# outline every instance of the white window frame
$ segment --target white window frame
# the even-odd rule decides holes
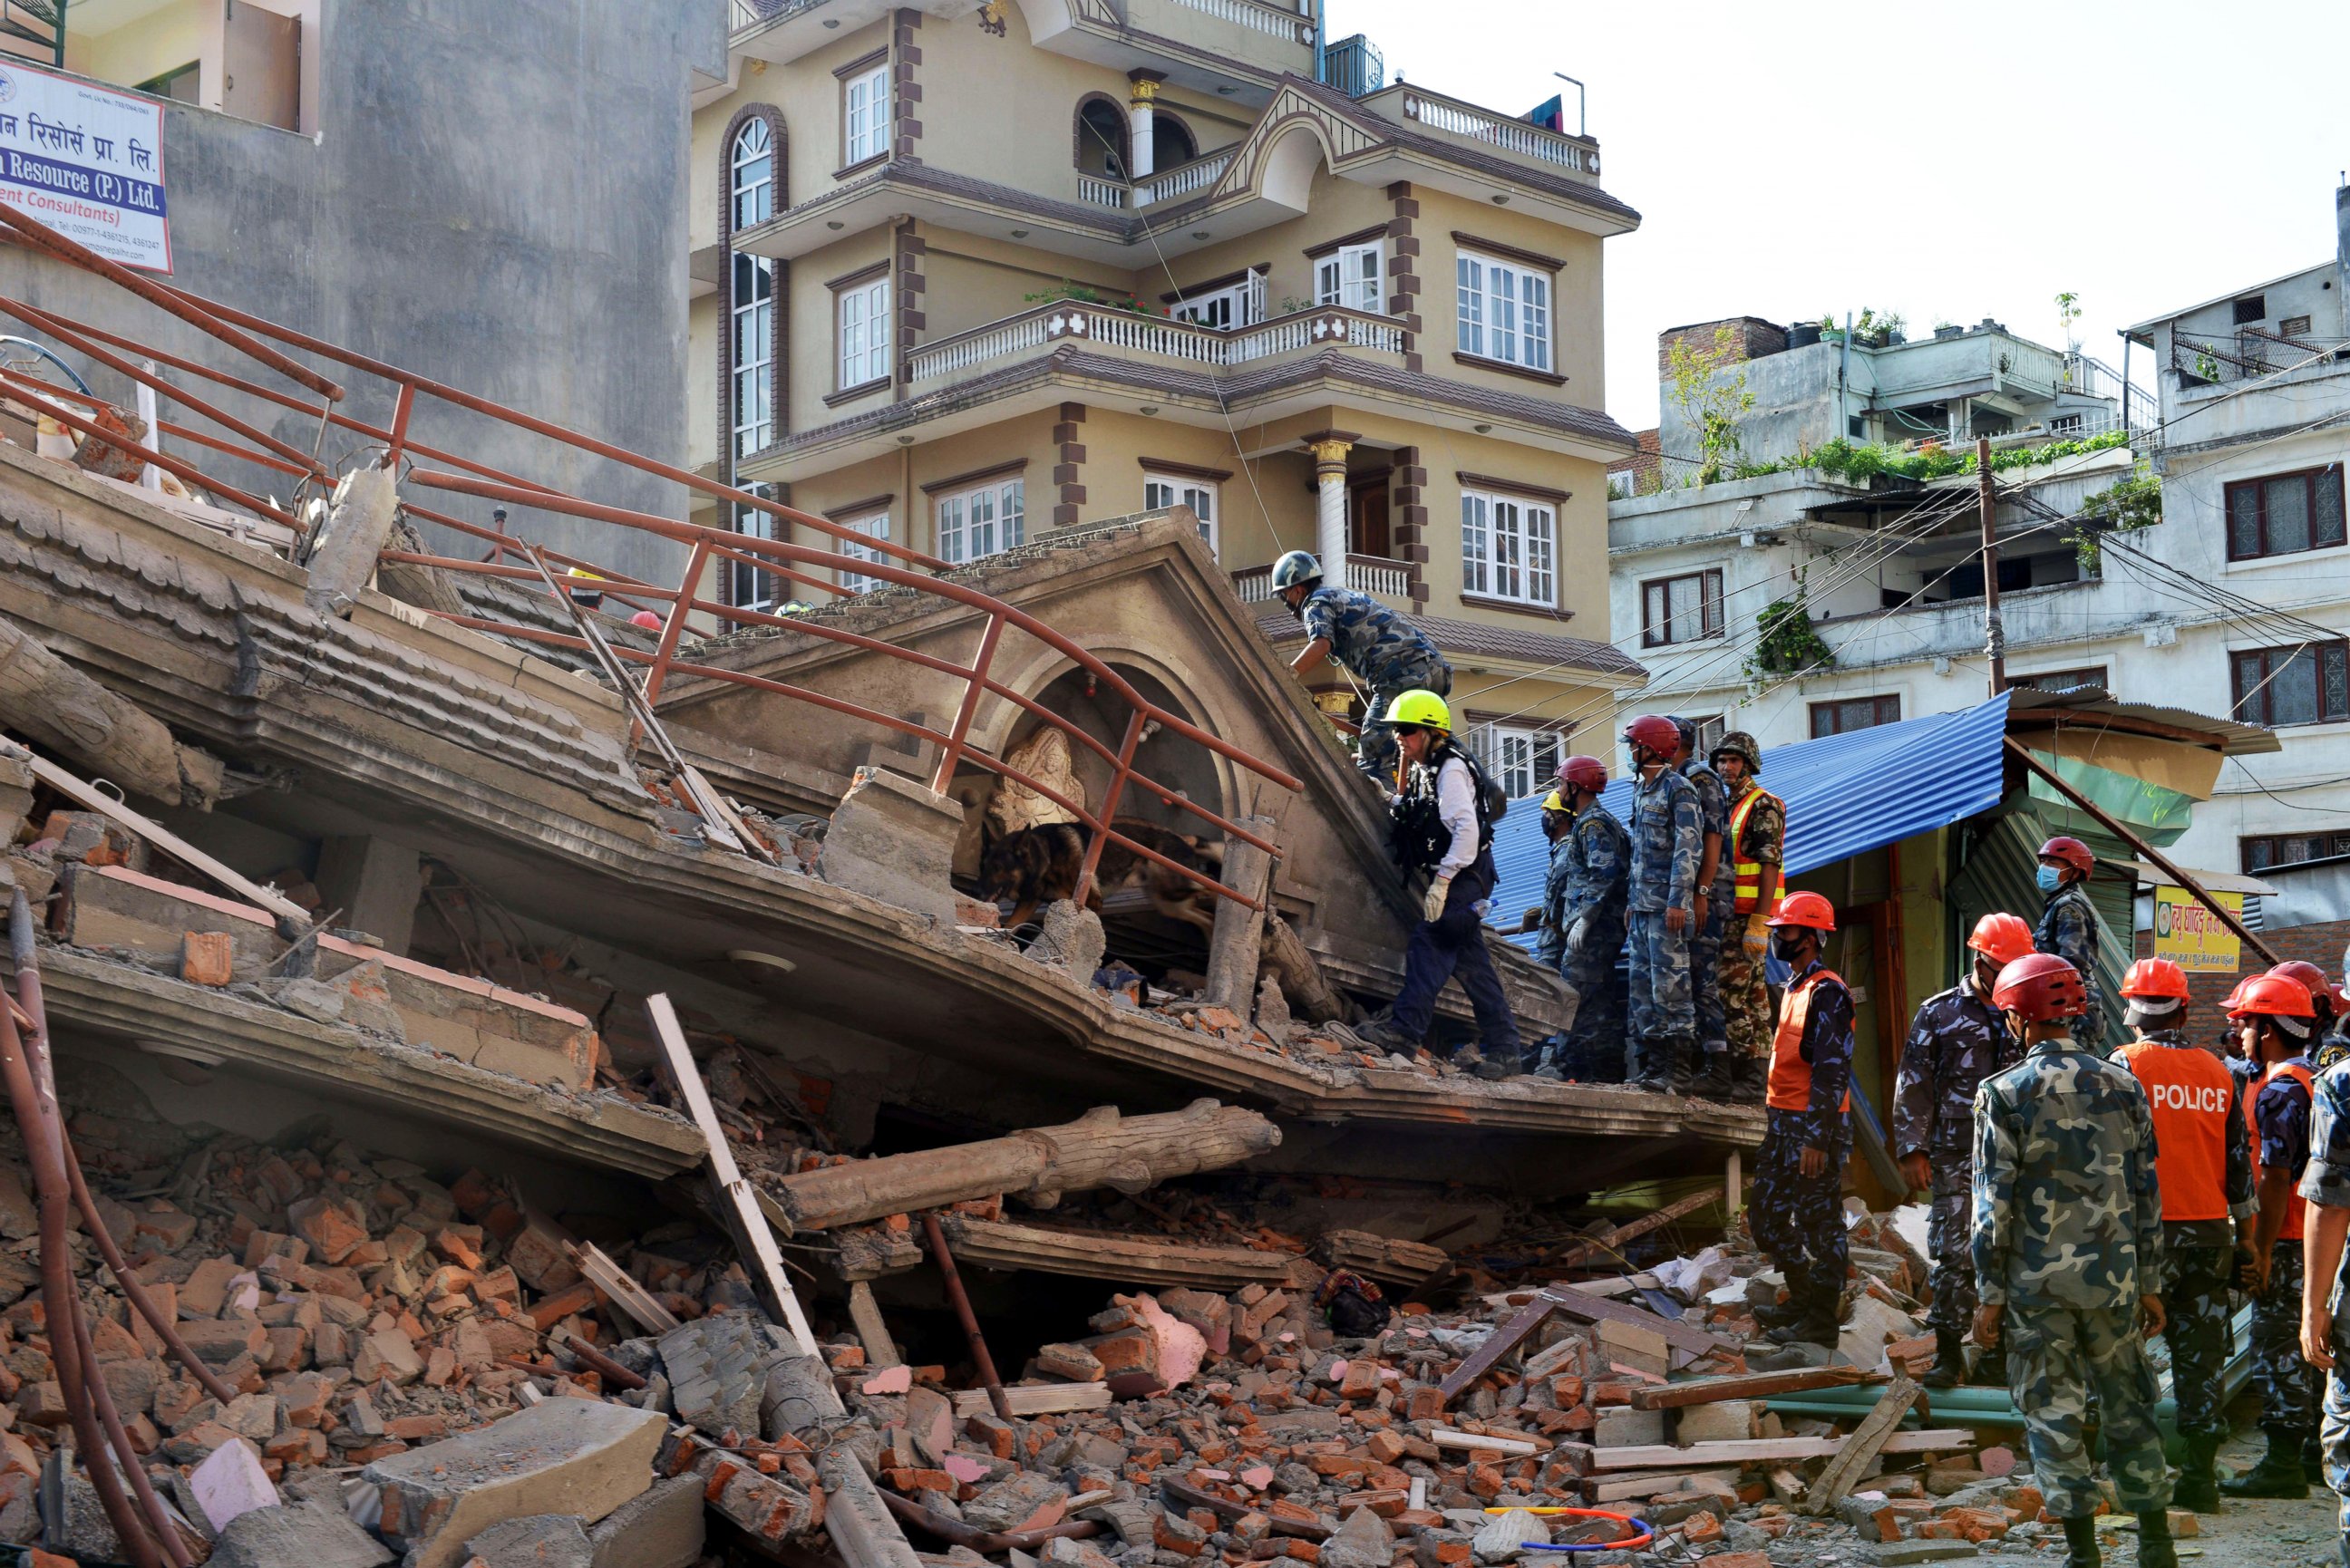
[[[775,438],[775,260],[737,251],[731,259],[732,402],[731,415],[734,456],[742,458],[772,443]],[[740,233],[773,217],[775,184],[773,134],[764,117],[754,116],[742,126],[730,151],[730,197],[733,232]]]
[[[1555,730],[1493,724],[1484,727],[1485,742],[1482,754],[1489,777],[1502,785],[1507,797],[1516,801],[1547,791],[1566,754],[1566,735]]]
[[[739,607],[774,614],[785,580],[778,573],[730,561],[723,567],[732,574],[729,602]],[[738,503],[731,503],[734,532],[747,537],[767,539],[778,537],[775,514]],[[775,485],[770,482],[751,482],[739,487],[763,499],[774,499]]]
[[[1024,541],[1024,475],[1013,475],[932,499],[938,556],[948,563],[961,566],[1019,545]]]
[[[887,150],[890,114],[889,67],[886,61],[873,69],[842,79],[843,167],[852,166],[879,155]]]
[[[836,329],[838,384],[836,389],[841,391],[889,379],[891,368],[890,283],[887,275],[836,291]]]
[[[1514,494],[1463,490],[1461,499],[1462,594],[1555,608],[1557,601],[1557,512],[1553,504]]]
[[[1547,373],[1553,372],[1554,277],[1548,271],[1462,249],[1456,254],[1457,347],[1462,354]]]
[[[1384,246],[1377,241],[1342,246],[1315,261],[1316,305],[1334,306],[1376,314],[1384,314]]]
[[[1642,644],[1648,648],[1681,647],[1726,635],[1726,620],[1723,611],[1725,569],[1721,567],[1704,567],[1642,581]],[[1676,588],[1693,588],[1696,602],[1685,603],[1678,611],[1672,607]],[[1693,619],[1693,628],[1683,634],[1681,622]]]
[[[1246,277],[1232,284],[1191,294],[1180,295],[1170,307],[1170,319],[1194,323],[1222,331],[1256,325],[1265,319],[1265,275],[1252,270]]]
[[[1156,510],[1179,504],[1189,506],[1199,519],[1201,536],[1214,556],[1219,550],[1220,486],[1212,480],[1146,472],[1144,477],[1144,510]]]
[[[865,536],[882,541],[891,538],[891,514],[885,510],[865,515],[834,520]],[[879,579],[841,568],[836,568],[836,582],[839,592],[845,596],[860,595],[880,586]],[[847,559],[877,562],[884,560],[884,552],[878,548],[859,545],[846,539],[836,539],[835,544],[838,553]]]

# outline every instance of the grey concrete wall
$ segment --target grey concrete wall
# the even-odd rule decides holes
[[[316,139],[167,103],[162,142],[178,285],[651,457],[682,463],[686,452],[688,74],[723,23],[724,0],[325,0]],[[681,518],[684,490],[466,413],[428,407],[414,423],[415,437],[574,493]],[[9,245],[0,245],[0,289],[241,373],[256,373],[227,349],[109,285]],[[636,574],[675,577],[681,547],[629,530],[516,512],[514,530]],[[317,434],[316,417],[239,402],[259,426],[307,449]],[[348,374],[348,412],[387,424],[392,398],[380,382]],[[201,468],[286,495],[293,481],[182,449]],[[487,524],[489,503],[411,491],[421,504]],[[323,451],[330,464],[363,444],[355,434],[329,431]],[[109,395],[127,395],[127,384],[101,371],[89,379]]]

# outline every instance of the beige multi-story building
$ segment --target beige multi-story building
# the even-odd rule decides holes
[[[1313,548],[1350,584],[1421,618],[1456,667],[1454,703],[1517,794],[1545,784],[1574,730],[1606,725],[1638,667],[1607,643],[1607,464],[1631,451],[1631,437],[1602,411],[1602,243],[1639,220],[1601,188],[1596,141],[1419,87],[1384,84],[1363,40],[1321,48],[1315,14],[1257,0],[952,0],[894,8],[874,0],[735,0],[726,81],[696,96],[692,201],[695,454],[717,473],[868,535],[960,563],[1097,520],[1181,504],[1275,641],[1301,635],[1269,591],[1270,564],[1287,548]],[[818,590],[740,569],[722,587],[740,605],[822,597]],[[834,592],[863,588],[852,565],[834,574]]]

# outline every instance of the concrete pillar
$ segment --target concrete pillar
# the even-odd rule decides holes
[[[421,868],[419,852],[375,836],[330,836],[323,841],[315,882],[323,901],[321,913],[342,912],[333,917],[332,925],[363,931],[379,940],[388,952],[406,957],[412,937],[415,911],[421,896]]]
[[[1139,72],[1130,75],[1128,179],[1139,181],[1154,172],[1152,120],[1159,80],[1156,74]]]
[[[1305,438],[1305,448],[1315,458],[1317,497],[1315,552],[1323,566],[1326,581],[1342,586],[1346,579],[1346,558],[1349,546],[1347,513],[1347,461],[1355,437],[1351,432],[1322,431]]]
[[[305,563],[309,574],[305,604],[317,614],[346,618],[374,574],[378,556],[390,536],[399,511],[394,475],[388,470],[368,465],[348,472],[337,483],[323,527],[314,535]]]
[[[1211,1004],[1227,1008],[1244,1018],[1250,1017],[1256,992],[1263,930],[1262,911],[1217,898],[1209,949],[1207,998]],[[1220,879],[1249,898],[1262,903],[1269,889],[1272,858],[1265,851],[1237,838],[1226,839]],[[1259,837],[1271,840],[1276,824],[1267,816],[1241,817],[1237,825]]]

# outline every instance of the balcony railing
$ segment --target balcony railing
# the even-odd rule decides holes
[[[1351,590],[1395,599],[1409,599],[1411,569],[1408,563],[1386,558],[1348,554],[1345,561],[1345,586]],[[1230,573],[1235,590],[1242,601],[1251,604],[1271,602],[1277,598],[1271,587],[1272,563],[1239,569]]]
[[[1505,118],[1465,103],[1413,88],[1401,93],[1403,115],[1432,130],[1488,143],[1503,151],[1595,178],[1600,171],[1596,146],[1525,121]]]
[[[909,383],[918,385],[962,374],[983,365],[1025,355],[1057,343],[1085,343],[1218,369],[1233,368],[1303,349],[1340,346],[1401,354],[1404,328],[1389,319],[1335,306],[1323,306],[1228,330],[1076,301],[1059,300],[915,349],[909,359]]]
[[[1090,203],[1120,210],[1147,206],[1211,187],[1230,165],[1234,151],[1228,147],[1129,182],[1085,172],[1078,173],[1079,199]]]
[[[1299,9],[1260,4],[1255,0],[1173,0],[1174,4],[1211,16],[1273,36],[1295,41],[1301,38],[1301,29],[1307,25],[1304,19],[1305,13]]]
[[[1078,176],[1078,188],[1081,200],[1098,205],[1117,209],[1124,209],[1129,205],[1131,197],[1130,188],[1125,184],[1104,177],[1080,172]]]
[[[2171,367],[2190,381],[2218,383],[2257,379],[2324,361],[2350,362],[2350,339],[2303,336],[2285,337],[2252,327],[2228,335],[2199,339],[2175,331],[2172,338]]]

